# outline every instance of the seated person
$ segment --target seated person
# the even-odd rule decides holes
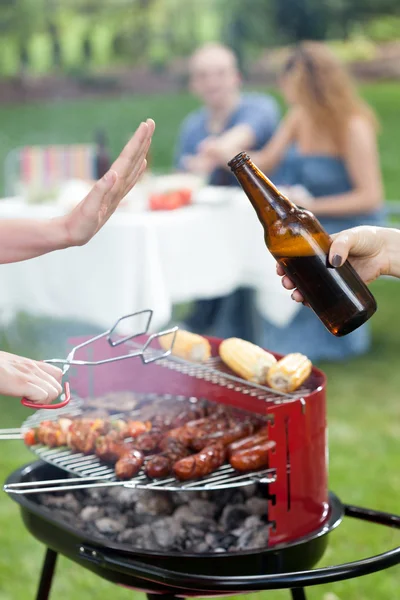
[[[310,193],[298,199],[293,195],[292,200],[315,214],[329,234],[361,225],[378,225],[383,223],[383,190],[376,139],[377,123],[373,112],[361,99],[342,66],[323,44],[314,42],[302,43],[288,60],[282,73],[282,87],[289,109],[278,130],[271,140],[262,150],[250,155],[258,167],[271,177],[276,185],[288,186],[301,185]],[[283,354],[295,351],[304,353],[314,360],[339,360],[365,353],[370,345],[369,323],[343,338],[334,338],[311,311],[302,306],[291,323],[285,329],[264,321],[259,343],[269,349]],[[272,175],[279,164],[279,171]]]
[[[178,170],[199,174],[207,177],[209,185],[222,186],[237,186],[237,180],[226,167],[227,162],[236,154],[243,150],[259,149],[266,144],[275,130],[279,121],[279,110],[277,102],[270,96],[258,94],[245,94],[241,92],[241,79],[235,55],[229,48],[219,44],[208,44],[195,52],[190,61],[190,90],[203,102],[203,107],[189,114],[182,124],[177,145],[175,163]],[[211,333],[225,338],[234,335],[250,340],[254,339],[252,291],[245,289],[240,289],[226,297],[209,300],[199,300],[195,305],[194,310],[185,323],[185,327],[199,333]]]

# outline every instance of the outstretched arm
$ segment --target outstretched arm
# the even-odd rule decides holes
[[[27,219],[7,220],[0,221],[0,263],[9,263],[21,261],[64,248],[84,245],[97,233],[115,211],[120,202],[135,184],[146,167],[146,155],[150,145],[155,126],[152,120],[148,119],[146,123],[142,123],[105,176],[97,182],[83,201],[71,212],[65,216],[43,221]]]

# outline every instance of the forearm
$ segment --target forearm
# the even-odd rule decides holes
[[[266,148],[260,151],[252,152],[250,157],[254,164],[263,172],[268,176],[272,172],[277,168],[283,158],[282,154],[273,153]]]
[[[0,264],[17,262],[36,257],[50,252],[68,247],[70,243],[68,240],[68,231],[62,218],[55,218],[55,219],[39,221],[28,219],[6,219],[0,221]]]
[[[316,216],[336,216],[364,214],[378,209],[381,205],[380,195],[367,197],[364,194],[357,191],[353,191],[343,194],[317,198],[313,202],[311,210]]]
[[[381,228],[380,230],[382,233],[385,243],[389,260],[389,272],[388,274],[394,277],[400,278],[400,230],[392,228]]]
[[[255,134],[251,127],[245,124],[241,124],[234,127],[223,134],[218,139],[218,144],[221,155],[220,158],[221,166],[226,166],[226,163],[230,160],[237,154],[242,151],[246,151],[251,148],[255,141]]]

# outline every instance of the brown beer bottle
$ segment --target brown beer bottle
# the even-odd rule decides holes
[[[366,322],[375,312],[377,308],[375,299],[347,260],[340,268],[334,268],[329,264],[328,256],[331,240],[316,218],[308,211],[298,207],[280,193],[267,177],[254,165],[247,154],[243,152],[232,159],[228,164],[252,204],[263,227],[266,246],[302,294],[306,301],[329,331],[336,336],[343,336],[350,333]]]

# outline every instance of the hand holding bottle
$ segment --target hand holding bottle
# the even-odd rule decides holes
[[[395,229],[367,226],[360,226],[331,236],[333,241],[329,253],[329,261],[332,266],[337,267],[341,266],[345,260],[349,259],[354,268],[365,283],[370,283],[382,275],[389,275],[400,278],[400,231]],[[285,275],[283,268],[277,263],[277,274],[282,277],[282,285],[289,290],[293,289],[292,298],[298,302],[305,302],[303,297],[289,277]]]
[[[296,298],[307,303],[314,311],[328,330],[334,335],[339,337],[350,333],[365,323],[376,311],[376,301],[354,269],[346,259],[346,239],[340,238],[336,243],[342,254],[334,259],[338,268],[332,268],[329,264],[327,256],[331,249],[331,239],[311,212],[298,207],[280,192],[256,166],[245,153],[241,153],[230,161],[229,165],[252,204],[263,227],[266,246],[280,265],[280,274],[289,276],[283,280],[285,286],[296,287],[300,293]],[[382,267],[375,266],[374,274]]]

